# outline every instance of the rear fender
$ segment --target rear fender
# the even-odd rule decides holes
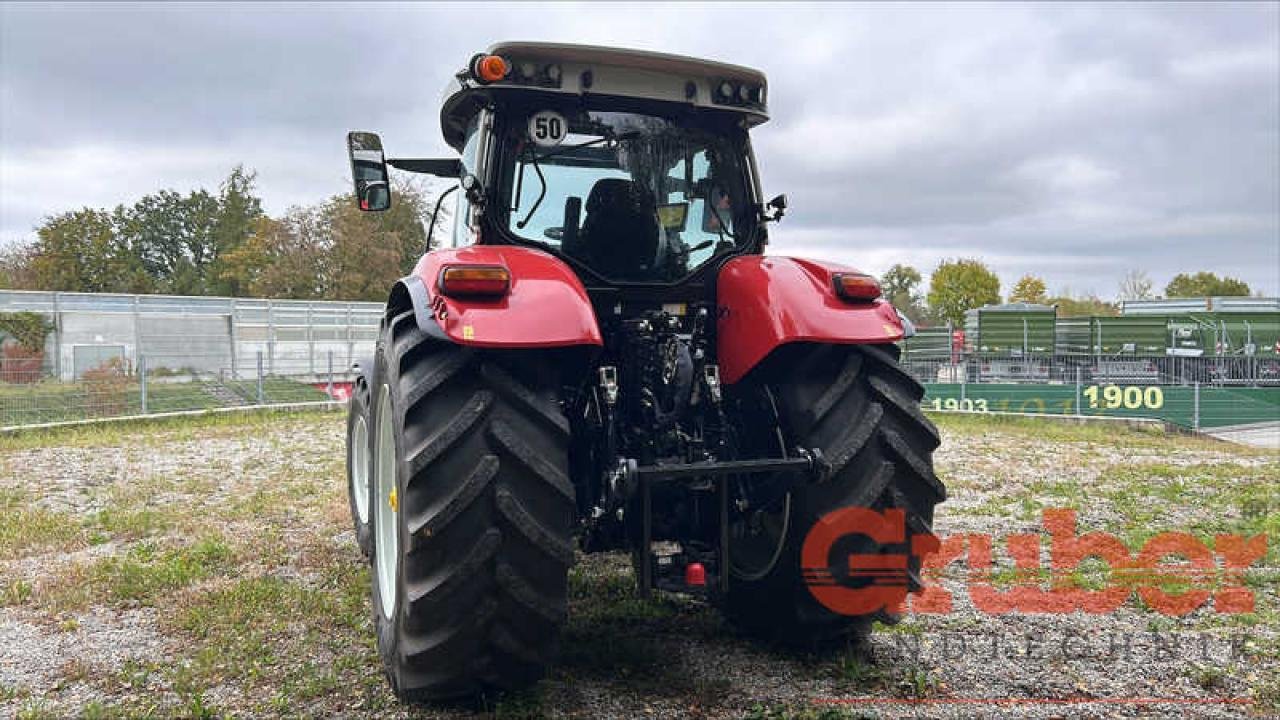
[[[419,327],[430,335],[461,345],[491,348],[548,348],[603,344],[592,306],[581,282],[567,265],[547,253],[514,246],[470,246],[432,251],[421,259],[411,274],[398,282],[387,306],[390,315],[411,304]],[[508,269],[512,284],[507,295],[496,299],[447,297],[438,292],[437,280],[443,267],[452,264],[500,265]]]
[[[722,267],[717,280],[718,323],[717,350],[722,380],[726,383],[736,383],[777,348],[788,343],[807,342],[846,344],[883,344],[897,342],[904,337],[903,323],[894,307],[884,300],[856,303],[845,302],[835,294],[833,274],[859,271],[839,264],[775,256],[746,256],[730,260]]]

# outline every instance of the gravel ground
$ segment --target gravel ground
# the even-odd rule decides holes
[[[1258,601],[1254,613],[1224,615],[1209,605],[1182,617],[1166,617],[1133,598],[1108,614],[985,614],[972,606],[963,564],[948,566],[936,580],[956,601],[948,614],[909,612],[896,627],[879,626],[866,647],[821,656],[799,655],[759,646],[723,624],[715,610],[676,595],[643,602],[631,597],[629,561],[617,554],[581,557],[571,576],[571,617],[551,676],[532,691],[471,707],[401,708],[384,688],[372,642],[367,596],[368,574],[353,544],[343,482],[343,419],[337,414],[308,414],[170,423],[0,439],[0,717],[222,716],[497,717],[1019,717],[1274,717],[1280,707],[1280,565],[1274,548],[1245,576]],[[1068,506],[1078,512],[1078,533],[1105,529],[1136,545],[1158,531],[1187,531],[1207,539],[1220,532],[1280,531],[1280,455],[1220,443],[1131,431],[945,418],[936,463],[952,495],[934,522],[939,536],[993,533],[999,559],[1006,535],[1043,532],[1042,510]]]

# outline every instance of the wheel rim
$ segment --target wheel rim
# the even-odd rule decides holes
[[[789,528],[792,495],[787,493],[776,511],[761,511],[753,514],[752,519],[744,523],[737,523],[732,529],[730,564],[733,575],[741,579],[752,581],[762,578],[773,569],[782,553]],[[758,523],[758,527],[752,528],[747,526]]]
[[[375,544],[375,567],[383,614],[386,619],[391,619],[396,604],[398,549],[398,531],[396,499],[396,460],[389,386],[384,384],[380,389],[377,407],[377,418],[374,480],[376,491],[374,514],[376,535]]]
[[[367,421],[364,414],[356,418],[350,442],[350,460],[351,470],[350,474],[351,492],[360,525],[367,525],[369,521],[369,443]]]
[[[791,512],[792,494],[788,492],[778,501],[771,503],[775,507],[758,510],[746,519],[734,524],[730,529],[731,534],[729,560],[730,570],[733,576],[748,581],[759,580],[772,571],[782,554],[789,529]],[[769,388],[764,388],[762,399],[773,418],[775,429],[769,442],[776,445],[780,456],[787,457],[785,441],[776,425],[778,415],[775,401]]]

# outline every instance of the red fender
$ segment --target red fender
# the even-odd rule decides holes
[[[426,291],[426,297],[414,300],[420,323],[435,322],[447,337],[457,344],[478,347],[527,348],[602,345],[602,339],[592,305],[580,280],[567,265],[547,253],[527,248],[499,245],[477,245],[429,252],[417,263],[413,275]],[[495,299],[446,297],[438,292],[438,279],[443,266],[451,264],[501,265],[510,272],[511,284],[508,295]]]
[[[839,264],[775,256],[745,256],[729,260],[721,269],[717,283],[717,301],[719,308],[717,351],[722,381],[729,384],[738,381],[776,348],[786,343],[807,342],[850,344],[883,344],[903,339],[903,327],[895,309],[885,300],[860,303],[845,302],[834,293],[833,273],[859,271]]]

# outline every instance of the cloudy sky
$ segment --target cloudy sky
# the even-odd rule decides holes
[[[1280,4],[1190,5],[772,5],[760,3],[655,5],[265,5],[0,6],[0,241],[23,240],[45,215],[82,206],[113,206],[161,188],[213,187],[237,162],[258,169],[260,193],[273,214],[347,189],[343,136],[351,128],[379,130],[393,156],[443,154],[436,111],[443,83],[472,53],[501,38],[619,45],[702,56],[758,67],[770,76],[773,120],[755,133],[767,194],[788,193],[792,210],[774,235],[773,252],[826,257],[879,273],[895,262],[915,264],[927,273],[942,257],[981,257],[1001,275],[1006,291],[1024,271],[1044,276],[1052,289],[1113,296],[1126,270],[1144,269],[1160,288],[1177,271],[1209,269],[1241,278],[1270,295],[1280,294]]]

